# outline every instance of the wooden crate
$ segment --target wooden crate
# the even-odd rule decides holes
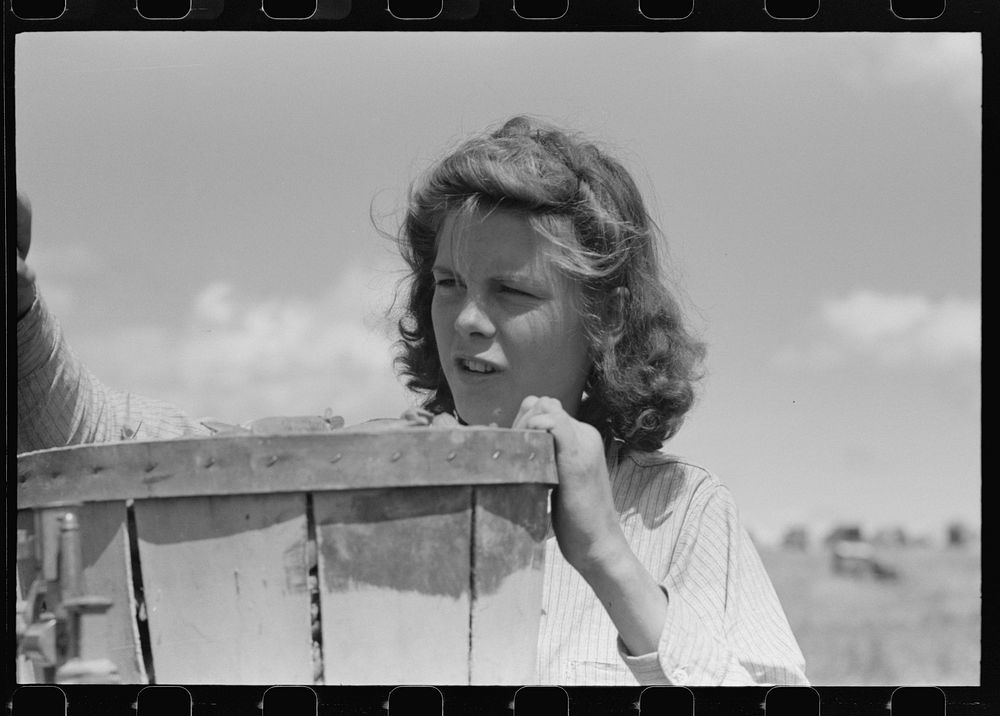
[[[322,681],[328,684],[520,684],[533,682],[549,489],[556,483],[552,439],[546,433],[486,428],[412,428],[390,431],[357,429],[298,435],[245,435],[150,442],[123,442],[39,451],[18,457],[18,528],[39,536],[43,521],[71,509],[79,517],[85,591],[113,600],[101,634],[89,637],[88,652],[111,658],[125,683],[315,684],[313,619],[318,611],[322,649]],[[42,546],[18,562],[21,586],[41,578]]]

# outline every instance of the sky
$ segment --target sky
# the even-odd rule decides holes
[[[732,490],[746,525],[765,543],[799,522],[821,534],[836,521],[858,522],[868,530],[897,526],[938,538],[952,519],[979,528],[981,469],[981,44],[976,33],[103,33],[19,34],[15,49],[17,186],[31,197],[34,213],[30,264],[71,345],[97,377],[111,386],[171,401],[191,414],[237,423],[269,415],[340,414],[350,423],[398,414],[414,401],[393,373],[391,305],[403,268],[392,242],[411,181],[461,139],[519,113],[543,117],[596,137],[632,170],[668,243],[667,271],[709,353],[698,403],[666,449],[710,468]]]

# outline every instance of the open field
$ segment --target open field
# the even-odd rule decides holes
[[[981,605],[980,554],[978,547],[955,549],[910,547],[879,549],[875,559],[898,572],[896,580],[876,580],[872,576],[856,577],[833,574],[829,550],[818,548],[808,552],[770,548],[759,550],[806,659],[807,675],[815,685],[979,685]]]

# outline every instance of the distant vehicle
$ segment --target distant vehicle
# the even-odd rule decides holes
[[[899,578],[896,570],[876,559],[874,546],[870,542],[859,540],[837,540],[832,547],[832,566],[834,574],[839,574],[862,578],[870,575],[876,579],[883,580],[889,580]]]
[[[840,542],[861,542],[865,541],[860,526],[852,524],[843,524],[837,526],[825,537],[824,542],[831,547]]]

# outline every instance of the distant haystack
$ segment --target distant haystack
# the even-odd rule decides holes
[[[899,525],[894,527],[886,527],[877,531],[872,540],[875,545],[886,547],[903,547],[908,546],[912,543],[912,539],[907,530]]]
[[[950,548],[965,548],[972,542],[975,537],[974,531],[964,523],[956,520],[955,522],[949,523],[946,529],[946,545]]]
[[[793,525],[787,529],[782,539],[782,547],[786,549],[802,551],[807,551],[809,546],[809,536],[807,528],[802,525]]]

